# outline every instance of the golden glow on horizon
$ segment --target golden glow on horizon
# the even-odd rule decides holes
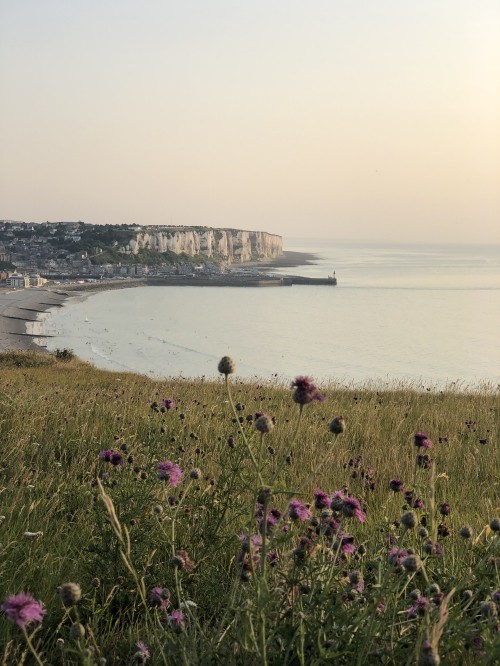
[[[0,217],[38,221],[79,219],[96,223],[184,224],[254,228],[289,236],[372,238],[407,241],[500,242],[500,6],[494,0],[397,3],[392,0],[340,2],[321,0],[309,6],[295,0],[260,3],[187,1],[183,3],[127,0],[104,3],[23,0],[0,9],[0,89],[4,100],[0,112]]]

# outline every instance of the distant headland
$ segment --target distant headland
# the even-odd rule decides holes
[[[13,270],[35,272],[49,278],[66,275],[109,277],[116,275],[132,276],[185,274],[192,273],[194,264],[212,273],[222,272],[226,267],[256,261],[271,261],[283,256],[283,241],[281,236],[265,232],[234,229],[222,229],[199,226],[144,226],[133,224],[111,225],[96,225],[83,222],[52,222],[36,223],[0,220],[0,270]]]

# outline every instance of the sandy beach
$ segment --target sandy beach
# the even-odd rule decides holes
[[[11,350],[32,350],[43,351],[45,336],[38,334],[35,326],[29,326],[27,330],[26,324],[36,323],[40,314],[56,307],[61,307],[67,298],[86,297],[92,293],[104,290],[119,289],[148,285],[148,280],[144,279],[121,281],[109,280],[83,284],[71,284],[40,288],[16,289],[8,288],[0,289],[0,352]],[[254,266],[264,269],[292,267],[314,263],[315,255],[303,252],[285,251],[281,257],[270,261],[240,264],[232,267],[233,269]]]
[[[26,322],[36,322],[38,315],[52,308],[61,306],[67,296],[63,290],[40,288],[32,288],[28,289],[0,289],[0,351],[15,350],[39,350],[42,348],[35,342],[40,338],[36,334],[27,332],[26,327]]]

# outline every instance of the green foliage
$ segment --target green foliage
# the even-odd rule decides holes
[[[499,406],[497,394],[415,391],[411,386],[382,391],[353,389],[332,385],[325,387],[327,402],[305,405],[300,415],[289,389],[280,385],[232,383],[230,395],[222,383],[174,379],[158,382],[137,375],[103,372],[74,359],[62,363],[56,355],[29,355],[10,352],[0,355],[3,384],[0,426],[0,573],[3,595],[27,591],[46,604],[48,611],[32,643],[45,664],[97,663],[100,656],[115,664],[130,663],[138,640],[149,644],[152,664],[415,664],[421,658],[424,640],[434,640],[443,664],[495,664],[500,655],[496,593],[499,589],[500,537],[485,526],[498,514],[498,462]],[[388,489],[390,479],[401,479],[427,507],[412,509],[444,551],[442,556],[425,553],[427,540],[399,523],[407,498]],[[347,493],[359,499],[367,517],[362,523],[338,510],[314,508],[314,489]],[[21,630],[0,616],[0,644],[7,646],[4,663],[20,663],[26,646]],[[272,508],[282,512],[277,525],[266,530],[264,546],[247,547],[237,537],[259,533],[256,514],[268,515]],[[435,444],[429,450],[436,472],[416,466],[413,434],[424,429]],[[55,588],[71,580],[82,587],[82,598],[76,608],[63,609]],[[388,561],[390,548],[415,551],[422,564],[414,573]],[[178,488],[158,479],[158,463],[169,459],[185,471]],[[310,505],[311,518],[301,522],[286,515],[291,497]],[[264,411],[277,418],[273,431],[262,436],[253,425],[255,413]],[[169,590],[170,606],[164,611],[150,601],[150,590],[157,585]],[[417,587],[430,603],[413,618],[409,613]],[[334,438],[327,424],[341,412],[345,418],[346,432]],[[337,543],[343,531],[354,538],[354,552],[343,556]],[[181,607],[185,616],[184,629],[177,633],[167,617]],[[124,458],[122,467],[98,457],[101,450],[113,450]],[[80,621],[87,633],[78,641],[70,637],[70,625]],[[272,491],[259,508],[260,478]],[[163,398],[173,398],[177,407],[161,410]],[[449,502],[452,513],[443,517],[437,507]],[[473,536],[463,539],[458,532],[467,523]],[[185,566],[184,551],[195,566]],[[442,636],[435,639],[441,616]]]

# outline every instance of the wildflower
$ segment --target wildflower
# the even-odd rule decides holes
[[[253,549],[260,547],[262,544],[262,538],[260,534],[254,534],[249,537],[245,534],[241,533],[238,537],[242,545],[242,552],[249,552],[250,548],[250,543]]]
[[[180,610],[174,610],[167,618],[170,626],[176,633],[180,633],[184,628],[184,616],[183,611],[179,609]]]
[[[316,509],[321,509],[330,507],[331,500],[330,496],[325,492],[318,488],[314,491],[314,495],[315,499],[314,505]]]
[[[342,512],[344,516],[348,518],[355,517],[359,522],[363,523],[366,519],[366,515],[363,511],[360,502],[356,498],[352,497],[345,497],[343,503],[342,508]]]
[[[0,609],[5,613],[10,621],[16,623],[21,629],[25,629],[27,625],[33,622],[41,622],[46,611],[43,603],[34,599],[31,595],[22,592],[16,595],[10,595],[6,597]]]
[[[444,502],[446,503],[441,503],[439,506],[439,512],[444,516],[448,516],[451,512],[451,507],[448,503]]]
[[[464,539],[470,539],[472,535],[472,531],[470,527],[466,525],[465,525],[460,528],[459,532],[460,536]]]
[[[428,530],[424,527],[422,525],[417,531],[417,536],[418,534],[419,538],[424,539],[428,538],[429,534]]]
[[[404,484],[402,480],[396,479],[392,479],[389,483],[389,488],[395,493],[404,491],[403,490]]]
[[[73,606],[77,604],[81,597],[81,587],[76,583],[70,582],[65,584],[58,588],[59,598],[60,596],[61,601],[65,607],[69,607]]]
[[[176,567],[181,569],[187,572],[189,572],[193,569],[195,565],[193,561],[191,561],[186,550],[182,549],[175,550],[175,557],[172,558],[172,564]]]
[[[302,406],[313,401],[317,401],[321,402],[325,400],[324,396],[320,394],[312,379],[307,376],[297,376],[295,379],[291,386],[291,387],[295,389],[292,400]]]
[[[160,411],[165,412],[176,408],[176,404],[173,400],[169,398],[165,398],[162,402],[162,407],[161,405]]]
[[[413,508],[418,509],[425,509],[425,505],[424,501],[420,498],[416,498],[413,502],[412,504]]]
[[[426,452],[425,454],[421,454],[417,455],[417,459],[416,461],[418,466],[423,469],[429,469],[431,465],[432,461],[430,457]]]
[[[195,468],[190,471],[189,475],[191,479],[196,480],[200,479],[200,478],[202,474],[200,469],[199,468]]]
[[[168,590],[159,586],[156,586],[151,589],[149,596],[149,601],[152,606],[157,608],[162,611],[167,609],[170,605],[170,596]]]
[[[341,533],[337,538],[333,546],[334,552],[340,551],[341,554],[345,556],[353,554],[355,552],[354,537],[346,533]]]
[[[344,493],[341,491],[335,491],[332,496],[331,502],[330,504],[330,508],[335,511],[342,511],[345,497]]]
[[[410,608],[407,609],[408,617],[412,619],[416,618],[418,616],[423,616],[430,605],[429,599],[423,596],[420,596]]]
[[[395,567],[400,570],[404,561],[410,554],[408,550],[402,549],[400,550],[395,546],[390,549],[388,556],[388,562]]]
[[[497,518],[495,518],[491,520],[489,525],[490,529],[494,532],[499,532],[500,530],[500,520]]]
[[[407,529],[414,529],[417,524],[417,517],[413,511],[406,511],[401,517],[401,524]]]
[[[99,452],[99,456],[101,459],[112,464],[113,466],[118,467],[123,467],[124,463],[123,456],[119,453],[113,450],[104,450]]]
[[[312,514],[308,507],[297,499],[292,499],[289,504],[288,511],[289,515],[292,520],[300,520],[304,521],[309,519]]]
[[[182,475],[182,471],[180,467],[176,464],[168,460],[163,462],[159,463],[158,468],[159,479],[169,482],[172,486],[176,487],[180,482]]]
[[[223,374],[227,377],[229,374],[233,374],[235,372],[236,368],[235,364],[232,358],[228,356],[224,356],[219,362],[218,367],[218,371]]]
[[[140,652],[141,651],[144,655],[144,656],[148,658],[150,657],[149,650],[148,646],[143,642],[138,642],[137,641],[136,646]]]
[[[492,601],[485,601],[480,604],[479,608],[481,615],[485,618],[496,618],[498,615],[496,604]]]
[[[143,664],[150,659],[150,654],[148,646],[143,642],[140,641],[135,644],[138,649],[138,651],[133,655],[132,660],[132,664]]]
[[[272,431],[274,424],[272,419],[269,415],[262,413],[255,415],[255,419],[254,424],[256,430],[262,434],[266,434]]]
[[[402,564],[405,570],[409,573],[415,573],[420,568],[421,564],[420,558],[416,555],[410,554],[403,560]]]
[[[331,422],[329,428],[332,433],[336,437],[341,434],[345,431],[345,422],[343,416],[339,416],[334,418]]]
[[[432,542],[432,540],[428,540],[423,546],[423,550],[427,555],[431,555],[442,556],[442,549],[439,543],[437,542]]]
[[[414,436],[414,444],[418,449],[423,448],[427,449],[431,448],[432,444],[432,443],[428,438],[426,434],[422,432],[417,432]]]

